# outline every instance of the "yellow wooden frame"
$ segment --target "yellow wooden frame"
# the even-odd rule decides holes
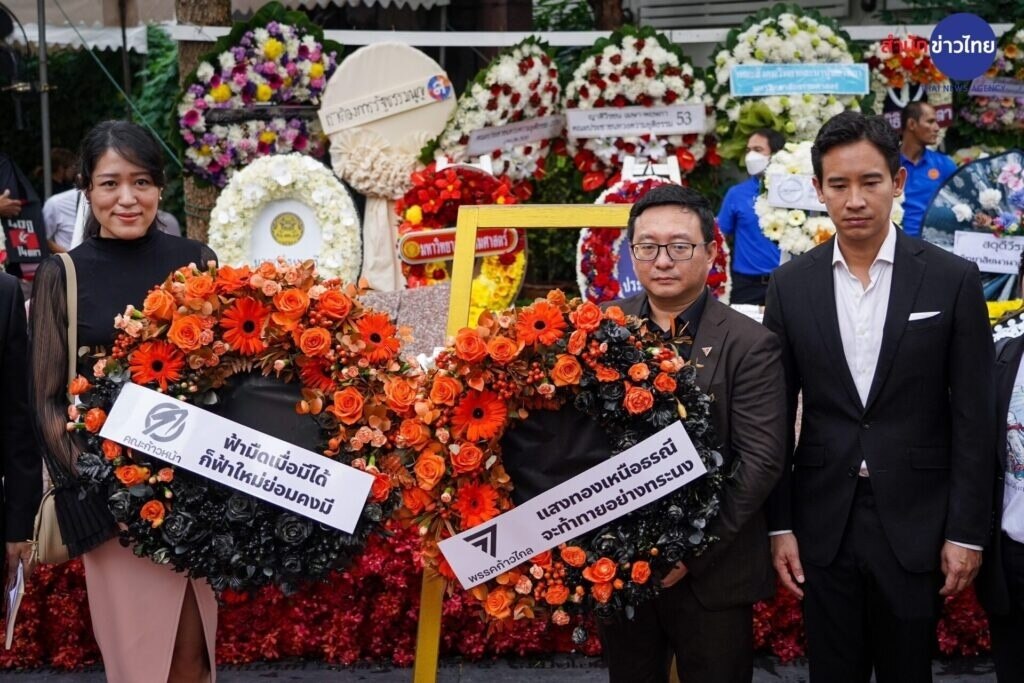
[[[468,324],[474,262],[474,248],[478,229],[507,227],[528,229],[545,228],[624,228],[627,224],[631,204],[610,204],[606,205],[502,205],[461,206],[458,215],[447,332],[451,337]],[[422,585],[413,678],[414,683],[436,683],[441,624],[442,601],[446,585],[443,578],[432,572],[425,572]]]

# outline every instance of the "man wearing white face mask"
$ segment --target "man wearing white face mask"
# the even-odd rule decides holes
[[[735,235],[732,256],[732,269],[733,285],[730,299],[731,303],[764,305],[769,275],[779,265],[780,255],[778,246],[763,234],[753,205],[760,191],[760,177],[768,166],[771,155],[783,148],[786,139],[778,132],[767,128],[755,131],[748,139],[745,166],[751,178],[727,190],[717,219],[720,229],[725,235]]]

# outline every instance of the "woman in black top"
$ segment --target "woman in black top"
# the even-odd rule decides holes
[[[69,486],[58,491],[57,506],[62,533],[73,555],[82,554],[94,632],[102,653],[108,681],[134,683],[141,681],[203,681],[215,679],[213,644],[216,628],[216,601],[210,586],[136,556],[117,541],[115,524],[102,496],[79,498],[78,491]],[[216,256],[207,246],[192,240],[168,236],[156,228],[156,213],[164,181],[162,156],[158,144],[146,130],[129,122],[109,121],[97,125],[82,142],[80,184],[91,209],[84,242],[70,252],[77,276],[77,338],[79,347],[110,349],[115,337],[114,318],[130,304],[140,306],[149,290],[164,281],[171,272],[192,262],[203,267]],[[58,485],[72,482],[78,447],[65,430],[67,419],[67,305],[63,262],[53,256],[38,267],[31,319],[33,336],[31,366],[32,393],[40,439],[51,475]],[[79,375],[94,376],[90,361],[80,353]]]

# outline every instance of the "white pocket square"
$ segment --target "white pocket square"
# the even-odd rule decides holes
[[[908,322],[926,319],[939,315],[942,312],[938,311],[928,311],[924,312],[913,312],[909,314]]]

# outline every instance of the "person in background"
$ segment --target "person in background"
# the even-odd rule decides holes
[[[999,341],[996,346],[995,385],[997,427],[995,457],[997,472],[993,494],[993,537],[986,551],[977,582],[978,598],[988,614],[992,641],[992,654],[999,683],[1016,683],[1024,680],[1024,660],[1018,651],[1024,642],[1024,364],[1020,363],[1024,355],[1024,336]],[[1024,258],[1018,270],[1019,282],[1024,273]]]
[[[900,161],[907,174],[904,193],[902,228],[907,235],[920,236],[924,215],[932,199],[945,180],[955,172],[957,166],[950,157],[928,148],[937,143],[940,130],[934,108],[925,102],[915,101],[908,104],[901,112],[902,139]]]
[[[70,150],[60,147],[54,147],[51,151],[51,196],[74,188],[75,179],[77,172],[77,159],[75,154]]]
[[[782,134],[772,129],[765,128],[754,132],[748,139],[745,166],[750,178],[732,187],[726,193],[717,220],[723,234],[734,236],[731,267],[733,280],[730,303],[764,305],[769,275],[780,263],[780,251],[777,245],[763,234],[753,205],[760,192],[760,179],[770,161],[770,157],[784,146],[785,140]]]

